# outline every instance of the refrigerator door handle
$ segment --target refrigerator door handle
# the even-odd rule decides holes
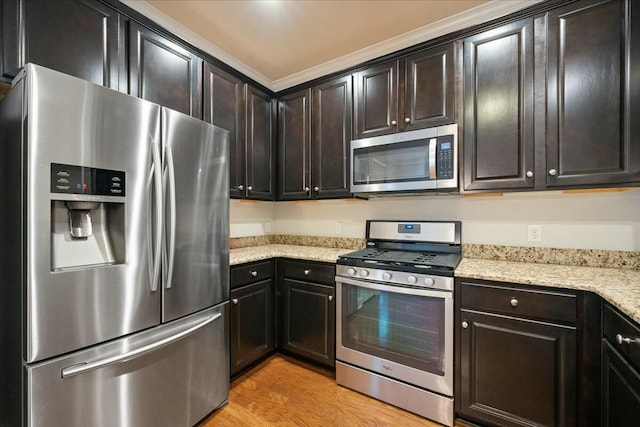
[[[160,147],[157,142],[152,142],[151,146],[152,150],[152,154],[154,174],[156,203],[155,204],[155,219],[156,223],[155,238],[155,247],[153,253],[153,270],[151,286],[151,292],[154,292],[158,290],[158,284],[160,276],[162,245],[162,224],[163,214],[162,209],[163,205],[162,200],[163,193],[162,186],[162,171],[161,164]]]
[[[102,359],[92,361],[74,365],[61,369],[61,378],[67,378],[118,363],[125,362],[130,360],[136,358],[170,344],[183,338],[191,334],[213,322],[222,316],[222,311],[207,318],[198,324],[180,332],[156,342],[131,351]]]
[[[165,285],[167,289],[171,288],[175,255],[176,215],[175,174],[173,156],[171,147],[167,144],[166,149],[166,159],[168,175],[169,198],[168,196],[170,214],[169,223],[168,252],[168,263],[166,280]]]

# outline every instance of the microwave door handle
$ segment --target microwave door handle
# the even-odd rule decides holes
[[[436,168],[436,158],[437,138],[430,138],[428,147],[429,153],[428,161],[429,165],[429,179],[434,181],[437,177]]]

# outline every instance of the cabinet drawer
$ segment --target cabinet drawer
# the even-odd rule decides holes
[[[462,282],[460,299],[462,307],[511,315],[562,322],[575,323],[577,316],[577,303],[575,295],[540,291],[519,289],[515,287],[499,286]]]
[[[603,313],[604,333],[604,337],[611,345],[614,348],[630,361],[636,368],[640,368],[640,328],[636,323],[631,321],[625,317],[610,305],[605,303]],[[632,340],[627,342],[627,339]]]
[[[231,268],[231,283],[230,288],[233,289],[248,284],[272,278],[272,261],[263,261],[254,263],[241,265],[241,266],[235,266]]]
[[[331,285],[335,284],[335,265],[331,264],[316,263],[310,262],[300,261],[284,260],[284,276],[288,278],[318,283],[331,284]]]

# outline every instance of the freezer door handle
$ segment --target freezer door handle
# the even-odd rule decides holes
[[[151,286],[151,291],[154,292],[158,290],[158,285],[160,274],[162,247],[162,207],[163,209],[162,196],[163,192],[162,187],[162,173],[160,151],[160,145],[156,142],[151,143],[153,164],[155,189],[155,220],[156,224],[155,237],[155,242],[153,254],[153,270]]]
[[[214,315],[210,316],[198,324],[178,333],[153,343],[128,352],[105,358],[74,365],[61,369],[61,374],[62,378],[67,378],[118,363],[122,363],[141,356],[177,341],[197,331],[218,319],[222,316],[222,311]]]
[[[166,149],[166,161],[169,197],[167,197],[169,204],[169,233],[166,244],[167,244],[168,260],[167,273],[165,282],[165,286],[168,290],[170,287],[171,289],[175,255],[176,216],[175,175],[173,156],[171,147],[167,144]]]

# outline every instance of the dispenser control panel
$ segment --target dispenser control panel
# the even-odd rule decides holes
[[[105,196],[125,196],[125,171],[120,171],[110,170],[78,166],[51,163],[51,193],[79,194],[94,195]]]

